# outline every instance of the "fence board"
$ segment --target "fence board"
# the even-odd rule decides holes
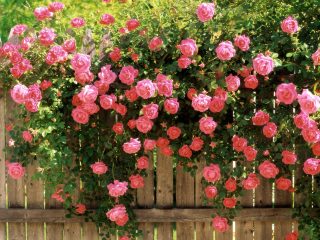
[[[6,141],[5,124],[5,99],[3,95],[3,91],[0,94],[0,208],[6,208],[6,178],[5,159],[6,159],[4,150]],[[6,223],[0,223],[0,239],[5,239],[6,235]]]
[[[87,222],[82,225],[83,232],[82,236],[82,240],[98,240],[99,238],[98,230],[96,224],[89,222]]]
[[[157,157],[157,183],[156,200],[157,200],[156,204],[158,208],[172,208],[173,200],[173,163],[172,158],[165,156],[158,152]],[[172,226],[171,223],[159,223],[157,227],[158,240],[172,240],[173,236]]]

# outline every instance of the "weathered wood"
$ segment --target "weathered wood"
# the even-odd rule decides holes
[[[173,200],[173,163],[172,158],[165,156],[158,152],[157,157],[157,185],[156,198],[157,200],[156,204],[158,208],[172,208]],[[172,226],[171,223],[158,223],[158,240],[172,240],[173,236]],[[159,222],[158,220],[153,222]]]
[[[6,173],[5,160],[6,158],[4,150],[6,141],[5,122],[5,100],[3,90],[0,93],[0,208],[6,208]],[[4,223],[0,223],[0,239],[5,239],[6,237],[6,224]]]
[[[63,240],[63,224],[51,223],[50,224],[46,224],[46,240]]]
[[[99,238],[98,230],[96,224],[89,222],[85,222],[87,223],[83,223],[82,226],[83,231],[82,240],[98,240]]]
[[[67,222],[69,223],[65,223],[64,228],[64,239],[81,239],[81,227],[80,223],[71,223]]]

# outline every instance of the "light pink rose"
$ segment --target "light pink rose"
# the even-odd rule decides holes
[[[132,85],[134,83],[134,79],[138,76],[139,72],[138,70],[131,66],[123,66],[121,70],[119,76],[120,81],[125,84],[128,85]]]
[[[14,179],[17,180],[24,176],[25,172],[25,169],[20,163],[16,162],[12,162],[14,163],[9,163],[5,166],[7,166],[9,176]]]
[[[255,114],[252,118],[253,125],[260,126],[262,126],[268,123],[270,119],[270,118],[269,114],[264,112],[265,111],[260,110],[255,113]]]
[[[136,88],[134,87],[130,88],[129,90],[125,90],[125,95],[129,102],[133,102],[137,100],[139,96],[138,95],[136,91]]]
[[[105,163],[101,162],[95,162],[95,163],[90,165],[91,168],[93,172],[94,173],[98,175],[100,175],[104,174],[108,171],[108,167]]]
[[[304,128],[303,130],[302,128],[301,134],[306,142],[311,143],[315,143],[319,141],[320,139],[320,130],[317,128]]]
[[[316,50],[317,51],[313,53],[311,57],[313,61],[314,66],[320,65],[320,48]]]
[[[104,14],[101,16],[100,23],[100,24],[105,25],[110,25],[114,23],[115,21],[115,19],[112,15],[108,14]]]
[[[192,151],[199,151],[203,148],[204,142],[200,137],[194,137],[190,145],[191,146],[189,146]]]
[[[140,116],[135,122],[136,123],[136,127],[139,132],[147,134],[145,133],[147,133],[151,130],[152,130],[153,125],[153,121],[151,121],[148,117],[144,116]]]
[[[171,99],[166,99],[164,102],[164,107],[165,111],[169,113],[170,114],[176,114],[178,112],[179,108],[179,103],[177,98],[169,98]]]
[[[138,95],[144,99],[148,99],[154,96],[156,92],[156,89],[154,83],[149,79],[146,79],[139,81],[136,86],[136,91]]]
[[[212,117],[202,117],[199,121],[199,129],[204,133],[208,135],[212,134],[216,127],[217,127],[217,123],[214,121]]]
[[[65,7],[63,3],[59,2],[53,2],[49,4],[48,8],[50,12],[58,12],[64,9],[64,7]]]
[[[278,86],[276,90],[276,96],[278,101],[288,105],[293,103],[296,100],[298,95],[296,90],[296,86],[292,83],[283,83],[279,85]]]
[[[22,136],[25,141],[31,143],[33,139],[33,136],[30,131],[23,131]]]
[[[144,178],[138,174],[136,175],[132,175],[129,177],[130,183],[130,187],[134,189],[141,188],[145,187],[144,186]]]
[[[311,158],[307,159],[304,163],[303,167],[303,171],[307,174],[312,175],[316,175],[320,173],[320,160],[315,158]]]
[[[204,191],[205,191],[205,194],[208,199],[212,199],[216,197],[218,193],[218,191],[216,187],[214,186],[207,186]]]
[[[24,37],[26,38],[22,39],[20,46],[23,51],[25,51],[29,50],[32,44],[33,43],[35,42],[35,38],[31,37]]]
[[[148,45],[148,46],[150,50],[150,51],[154,51],[155,52],[160,50],[163,45],[163,41],[160,37],[156,36],[157,37],[152,38]]]
[[[245,156],[247,161],[251,161],[255,160],[257,154],[257,150],[255,149],[251,146],[246,146],[243,151],[243,152]]]
[[[288,17],[281,22],[281,28],[283,32],[287,33],[292,34],[298,31],[298,24],[297,20],[290,16]]]
[[[184,69],[188,68],[188,67],[192,62],[190,58],[185,56],[181,56],[178,60],[178,64],[179,68]]]
[[[286,191],[291,187],[292,183],[290,179],[282,177],[278,178],[275,182],[276,186],[277,189],[281,190]]]
[[[103,109],[108,110],[113,108],[115,103],[117,99],[115,95],[113,94],[109,95],[104,95],[100,96],[100,105]]]
[[[149,151],[153,150],[156,146],[156,141],[151,139],[145,139],[143,145],[144,145],[144,149],[145,151]]]
[[[180,137],[181,133],[181,129],[175,126],[172,126],[168,128],[167,132],[166,132],[169,138],[169,139],[174,140]]]
[[[235,134],[232,138],[232,142],[233,148],[235,151],[240,152],[244,151],[244,150],[247,146],[248,141],[244,138],[240,137],[236,135]]]
[[[75,17],[77,18],[73,18],[70,23],[73,28],[79,28],[83,27],[86,23],[84,19],[80,17]]]
[[[107,188],[109,192],[109,195],[116,198],[121,196],[125,195],[126,191],[128,190],[127,185],[128,187],[128,183],[124,181],[125,182],[121,182],[117,180],[114,180],[114,182],[107,185]]]
[[[136,19],[131,19],[126,22],[126,26],[129,31],[133,31],[134,30],[140,26],[140,22]]]
[[[54,43],[54,42],[56,35],[54,32],[54,29],[50,28],[43,28],[39,33],[39,38],[38,36],[40,44],[44,46],[48,46]]]
[[[97,98],[98,94],[98,90],[96,86],[92,85],[85,85],[87,86],[83,87],[81,91],[78,95],[79,99],[84,103],[94,103]]]
[[[223,61],[227,61],[231,59],[235,56],[236,52],[236,51],[233,46],[231,42],[229,41],[224,41],[226,42],[221,42],[215,50],[216,53],[218,58],[219,59]]]
[[[245,87],[251,89],[256,89],[258,86],[259,82],[256,76],[254,75],[250,75],[248,76],[244,79]]]
[[[89,120],[89,114],[83,109],[79,107],[76,107],[76,108],[72,110],[72,116],[75,122],[76,121],[78,123],[83,124],[87,124]]]
[[[74,55],[71,61],[71,64],[74,71],[79,72],[85,72],[89,71],[91,65],[91,61],[90,56],[85,54],[78,53]]]
[[[224,109],[225,105],[225,101],[221,98],[216,96],[213,96],[209,106],[209,110],[214,113],[216,113],[220,112]]]
[[[195,40],[189,38],[181,41],[181,42],[177,47],[180,51],[183,56],[187,57],[191,57],[196,54],[197,54],[198,50],[198,48],[196,44]]]
[[[205,22],[209,21],[213,18],[215,11],[215,7],[214,3],[201,3],[197,8],[196,13],[198,18],[201,22]]]
[[[40,85],[36,83],[37,84],[33,84],[28,87],[28,92],[27,99],[32,99],[39,102],[42,98],[42,94],[40,89]]]
[[[209,105],[211,101],[211,97],[205,94],[200,94],[197,96],[193,97],[192,102],[192,106],[196,111],[203,112],[207,111],[209,109]]]
[[[207,180],[205,181],[211,182],[215,182],[219,180],[221,176],[220,169],[219,165],[217,164],[210,164],[209,166],[205,166],[203,170],[203,177]]]
[[[137,138],[133,139],[135,138],[130,138],[130,141],[123,144],[123,151],[129,154],[133,154],[138,152],[141,148],[141,143],[139,139]]]
[[[12,29],[12,33],[15,35],[22,35],[27,29],[27,25],[23,24],[17,24],[19,25],[15,25]]]
[[[285,164],[295,164],[297,160],[297,155],[293,152],[287,150],[283,150],[285,151],[282,151],[282,162]]]
[[[192,152],[188,145],[184,145],[180,148],[179,148],[178,152],[179,156],[183,157],[188,158],[190,159],[192,155]]]
[[[169,79],[164,75],[162,74],[158,74],[156,80],[157,87],[158,91],[158,94],[161,96],[170,97],[172,96],[173,88],[173,81]]]
[[[298,101],[302,112],[307,113],[305,114],[310,114],[314,113],[318,111],[320,107],[320,97],[312,94],[308,89],[303,89],[302,94],[299,94],[298,97]]]
[[[143,156],[137,159],[137,168],[140,170],[147,169],[149,166],[149,161],[147,156]]]
[[[158,113],[159,107],[157,104],[152,103],[144,106],[143,107],[142,112],[144,116],[148,118],[149,119],[156,119],[158,117]]]
[[[25,85],[18,83],[20,84],[16,84],[10,92],[11,97],[16,103],[21,104],[25,103],[25,102],[27,98],[28,93],[28,89]]]
[[[220,232],[222,233],[227,231],[229,228],[228,222],[227,218],[222,217],[218,216],[217,216],[212,219],[212,227],[213,227],[215,231]]]
[[[245,35],[239,35],[241,36],[237,36],[234,40],[234,45],[237,47],[242,51],[248,51],[250,47],[250,38]]]
[[[309,126],[309,122],[310,120],[308,115],[303,112],[300,113],[294,116],[294,124],[295,124],[297,128],[301,129],[308,128]]]
[[[86,211],[86,206],[83,204],[79,204],[81,203],[77,204],[76,203],[75,210],[77,214],[84,214]]]
[[[118,62],[121,58],[121,50],[119,48],[115,47],[109,54],[109,58],[114,62]]]
[[[265,76],[272,72],[275,66],[274,62],[272,58],[268,56],[265,56],[261,53],[257,55],[256,58],[253,59],[253,67],[255,71],[259,74],[263,76]]]
[[[53,15],[53,13],[49,11],[48,7],[38,7],[34,10],[34,14],[36,18],[38,21],[42,21],[52,17]]]
[[[247,190],[252,190],[256,188],[260,185],[260,181],[256,174],[252,173],[250,173],[247,178],[242,181],[243,188]]]
[[[69,39],[65,41],[64,42],[62,46],[64,50],[70,53],[73,53],[76,49],[76,40],[74,38],[70,38],[72,39]]]
[[[50,65],[51,65],[55,63],[62,63],[68,60],[68,54],[64,49],[64,48],[58,45],[54,46],[48,51],[46,58],[46,63]]]
[[[237,91],[240,86],[240,78],[237,76],[235,76],[231,74],[229,75],[225,78],[225,79],[228,91],[232,92]]]
[[[104,82],[108,84],[109,85],[113,83],[113,81],[114,83],[117,77],[116,73],[111,70],[111,65],[105,65],[105,66],[101,68],[99,73],[98,74],[99,79]]]
[[[128,214],[127,214],[125,206],[122,204],[118,204],[120,205],[116,205],[106,213],[106,215],[111,221],[116,222],[116,224],[120,226],[124,226],[128,220]]]
[[[259,168],[259,173],[264,177],[268,179],[271,178],[275,178],[279,171],[278,167],[273,163],[268,160],[265,161],[259,165],[258,170]]]

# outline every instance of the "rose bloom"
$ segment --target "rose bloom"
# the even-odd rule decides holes
[[[283,177],[278,178],[275,182],[276,184],[276,188],[279,190],[287,191],[292,184],[291,180]]]
[[[152,38],[149,43],[148,46],[150,50],[150,51],[154,51],[155,52],[160,50],[163,45],[163,41],[160,37],[156,36],[157,37]]]
[[[313,61],[314,66],[320,65],[320,49],[317,49],[317,51],[313,53],[311,57]]]
[[[156,146],[156,141],[151,139],[145,139],[143,144],[144,148],[145,151],[149,151],[153,150]]]
[[[90,165],[91,168],[93,172],[94,173],[98,175],[100,175],[104,174],[108,171],[108,167],[105,163],[101,162],[95,162],[95,163]]]
[[[143,115],[149,119],[156,119],[158,116],[158,112],[159,106],[156,104],[153,103],[143,106],[142,113],[143,111]]]
[[[137,126],[136,125],[135,119],[131,119],[127,122],[127,126],[131,129],[133,129]]]
[[[179,103],[177,98],[169,98],[164,101],[164,107],[165,111],[169,113],[170,114],[176,114],[178,112],[179,108]]]
[[[248,51],[250,47],[250,38],[244,35],[239,35],[241,36],[237,36],[234,40],[234,45],[240,49],[242,51]]]
[[[40,44],[44,46],[48,46],[54,43],[54,42],[56,35],[54,32],[54,29],[50,28],[42,28],[44,29],[40,30],[39,35],[39,40]]]
[[[301,136],[302,134],[304,140],[309,143],[315,143],[319,141],[320,139],[320,130],[316,128],[304,128],[301,133]]]
[[[115,47],[109,54],[109,58],[114,62],[118,62],[121,58],[121,52],[119,48]]]
[[[12,162],[14,163],[9,163],[5,166],[7,167],[9,176],[14,179],[17,180],[24,176],[25,172],[25,169],[20,163],[16,162]]]
[[[268,138],[270,138],[274,137],[277,133],[277,128],[276,124],[272,122],[268,122],[263,128],[263,135]]]
[[[156,142],[156,146],[160,148],[166,147],[167,146],[171,143],[170,142],[167,138],[159,137]]]
[[[85,72],[75,72],[75,81],[82,85],[86,85],[84,84],[89,83],[93,81],[94,77],[93,73],[89,71]],[[96,85],[96,84],[94,85],[98,88]],[[99,93],[99,88],[98,91]]]
[[[209,110],[214,113],[216,113],[220,112],[224,109],[225,105],[225,101],[221,98],[216,96],[213,96],[211,101],[209,105]]]
[[[294,120],[294,124],[295,124],[297,128],[302,129],[310,127],[309,125],[310,121],[309,117],[306,113],[302,112],[300,113],[296,115],[295,114]]]
[[[221,176],[220,172],[220,168],[218,164],[210,164],[209,166],[205,166],[203,170],[203,177],[209,182],[215,182],[219,180]]]
[[[253,69],[252,67],[242,66],[242,68],[237,71],[237,75],[238,74],[243,77],[245,78],[249,76],[249,74],[250,76]]]
[[[260,185],[260,181],[256,174],[252,173],[250,173],[247,178],[242,181],[243,188],[247,190],[252,190],[256,188]]]
[[[308,89],[303,89],[302,94],[299,94],[298,97],[298,101],[302,112],[307,113],[305,114],[310,114],[314,113],[318,111],[320,107],[320,97],[312,94]]]
[[[252,118],[253,125],[260,126],[262,126],[268,123],[270,119],[270,118],[269,114],[264,112],[265,111],[260,110],[255,113],[255,114]]]
[[[282,162],[285,164],[295,164],[297,160],[297,155],[293,152],[287,150],[283,150],[285,151],[282,151]]]
[[[212,227],[213,227],[215,231],[220,232],[222,233],[227,231],[229,228],[228,222],[227,218],[222,217],[218,216],[217,216],[212,219]]]
[[[316,175],[320,173],[320,160],[315,158],[311,158],[307,159],[304,163],[303,167],[303,171],[307,174],[312,175]]]
[[[226,61],[231,59],[235,56],[236,52],[236,51],[233,46],[231,42],[229,41],[224,41],[226,42],[221,42],[215,50],[216,53],[219,60]]]
[[[138,152],[141,148],[141,143],[138,138],[130,138],[130,141],[123,144],[123,151],[129,154],[133,154]]]
[[[202,117],[199,121],[199,129],[204,133],[208,135],[212,134],[216,127],[217,127],[217,123],[214,121],[212,117]]]
[[[23,51],[25,51],[29,50],[33,42],[35,42],[35,38],[33,37],[26,37],[22,39],[20,46]]]
[[[153,125],[153,123],[148,117],[144,116],[141,116],[135,121],[137,130],[142,133],[147,133],[152,129]]]
[[[23,104],[26,101],[29,89],[24,85],[19,83],[20,84],[16,84],[10,91],[11,98],[17,103],[19,104]]]
[[[181,129],[177,127],[173,126],[172,126],[168,128],[167,133],[168,137],[172,140],[174,140],[180,137],[181,133]]]
[[[53,13],[49,11],[48,7],[37,7],[36,9],[35,7],[34,14],[35,16],[38,21],[42,21],[52,17],[53,15]]]
[[[100,109],[98,105],[94,103],[83,103],[79,106],[84,110],[90,115],[92,115],[98,112],[99,112]]]
[[[248,76],[244,79],[245,87],[251,89],[256,89],[258,86],[259,82],[256,76],[254,75],[250,75]]]
[[[122,135],[124,131],[124,127],[122,123],[118,122],[119,123],[115,123],[112,128],[112,129],[116,134],[121,135]]]
[[[191,158],[192,154],[192,152],[188,145],[184,145],[180,148],[179,148],[178,152],[179,156],[187,158]]]
[[[237,183],[235,179],[233,178],[229,178],[225,183],[225,185],[224,185],[227,191],[230,192],[234,192],[237,188]]]
[[[85,54],[78,53],[74,55],[71,61],[71,65],[74,71],[79,72],[85,72],[89,71],[91,65],[91,61],[90,56]]]
[[[81,91],[78,95],[79,99],[84,103],[93,103],[97,99],[98,93],[98,88],[93,85],[85,85],[87,86],[83,87]]]
[[[63,203],[65,201],[62,197],[61,195],[63,192],[63,190],[61,189],[57,189],[59,190],[55,190],[57,191],[51,195],[51,198],[54,199],[59,202]]]
[[[223,203],[223,205],[227,208],[234,208],[236,204],[237,201],[236,198],[230,197],[232,198],[224,198]]]
[[[120,235],[119,240],[129,240],[131,239],[127,236],[121,236]]]
[[[320,142],[318,142],[312,145],[312,151],[314,155],[319,156],[320,156]]]
[[[172,96],[173,88],[173,81],[167,78],[168,77],[162,74],[158,74],[156,78],[156,82],[158,91],[158,94],[161,96],[170,97]]]
[[[100,96],[100,105],[103,109],[108,110],[108,109],[112,109],[116,101],[117,100],[115,95],[111,94],[112,95],[104,95]]]
[[[99,73],[98,74],[100,80],[108,84],[110,84],[114,82],[115,82],[115,81],[117,77],[117,76],[111,69],[111,65],[105,65],[105,66],[101,68]]]
[[[204,191],[205,191],[205,194],[208,199],[212,199],[216,197],[218,193],[218,191],[216,187],[214,186],[207,186]]]
[[[121,196],[125,195],[126,191],[128,190],[127,185],[128,187],[128,183],[126,182],[121,182],[117,180],[114,180],[114,182],[107,185],[107,188],[109,192],[109,195],[116,198]]]
[[[31,143],[33,139],[33,137],[30,131],[23,131],[22,136],[25,141]]]
[[[72,116],[75,122],[76,121],[78,123],[83,124],[87,124],[89,120],[89,114],[84,110],[80,107],[76,107],[76,108],[72,110]]]
[[[201,3],[197,8],[196,13],[198,18],[201,22],[205,22],[209,21],[213,18],[215,11],[215,7],[214,3]]]
[[[262,53],[258,54],[256,58],[253,59],[253,67],[255,71],[259,74],[263,76],[265,76],[272,72],[275,66],[274,62],[272,58],[268,56],[264,56],[265,55],[261,54]]]
[[[260,174],[264,177],[268,179],[271,178],[275,178],[276,176],[279,172],[279,170],[276,165],[268,160],[265,161],[259,165],[258,169],[259,169]]]
[[[68,53],[64,50],[62,46],[56,45],[57,46],[53,46],[48,52],[46,58],[46,63],[50,65],[54,64],[55,63],[62,63],[66,61],[67,61],[68,57]]]
[[[75,206],[76,209],[75,210],[77,214],[84,214],[86,211],[86,206],[84,204],[80,204],[80,203]]]
[[[196,44],[195,40],[189,38],[181,41],[181,42],[177,47],[180,51],[183,56],[187,57],[191,57],[197,53],[198,52],[198,48]]]
[[[236,135],[235,134],[232,138],[232,142],[233,148],[235,151],[240,152],[245,151],[243,150],[247,147],[247,143],[248,143],[246,139],[238,136]]]
[[[101,16],[100,23],[100,24],[105,25],[110,25],[114,23],[115,21],[115,19],[112,15],[108,14],[104,14]]]
[[[84,26],[85,24],[85,20],[83,18],[77,17],[75,18],[73,18],[70,23],[73,28],[80,28]]]
[[[156,92],[156,89],[153,82],[149,79],[143,79],[145,80],[138,81],[136,87],[136,91],[138,95],[144,99],[148,99],[154,96]]]
[[[120,81],[125,84],[128,85],[130,85],[134,83],[134,79],[139,75],[139,71],[133,67],[131,66],[123,66],[121,70],[119,76]]]
[[[288,105],[293,103],[297,98],[298,93],[297,95],[296,86],[292,83],[287,83],[289,84],[283,83],[279,85],[278,86],[276,90],[276,96],[278,101]]]
[[[27,29],[27,25],[23,24],[17,24],[19,25],[15,25],[12,30],[14,30],[11,32],[15,35],[22,35]]]
[[[199,151],[203,148],[204,142],[200,137],[194,137],[191,144],[189,145],[191,146],[189,146],[192,151]]]
[[[192,102],[192,106],[196,111],[203,112],[207,111],[209,109],[209,105],[211,101],[211,97],[206,95],[207,94],[200,94],[197,96],[193,97]]]
[[[173,155],[174,152],[173,151],[171,147],[170,146],[166,146],[162,148],[160,148],[160,152],[164,155],[169,157]]]
[[[120,205],[115,205],[112,209],[107,212],[106,215],[111,221],[116,222],[116,224],[120,226],[124,226],[128,220],[128,217],[125,206],[122,204],[118,204]]]
[[[240,78],[237,76],[235,76],[231,74],[225,78],[226,83],[228,91],[232,92],[237,91],[240,85]]]
[[[143,156],[137,159],[137,168],[140,170],[147,169],[149,166],[149,161],[147,156]]]
[[[73,53],[76,49],[76,40],[73,38],[65,40],[62,46],[64,50],[70,53]]]
[[[257,154],[257,150],[255,149],[251,146],[246,146],[243,151],[243,152],[245,156],[247,161],[251,161],[255,160]]]
[[[64,9],[64,4],[60,2],[53,2],[49,4],[48,8],[50,12],[58,12]]]
[[[190,58],[185,56],[181,56],[178,60],[178,67],[182,69],[184,69],[188,68],[188,67],[192,62]]]
[[[136,175],[132,175],[129,177],[130,183],[130,187],[134,189],[141,188],[145,187],[144,186],[144,178],[138,174]]]
[[[288,17],[281,22],[281,28],[283,32],[290,34],[292,34],[298,31],[298,24],[297,20],[296,20],[292,17],[290,16]]]
[[[24,104],[27,111],[32,112],[36,112],[38,111],[39,103],[39,102],[33,99],[27,99],[25,103]]]
[[[140,22],[136,19],[131,19],[126,22],[126,26],[129,31],[133,31],[134,30],[140,26]]]
[[[197,94],[197,90],[193,88],[189,88],[187,94],[187,96],[189,100],[193,100],[193,99],[196,95]]]
[[[136,88],[134,87],[130,88],[129,90],[125,90],[125,95],[129,102],[135,102],[138,98],[139,97],[136,91]]]
[[[298,240],[298,232],[297,231],[293,231],[295,232],[288,233],[285,238],[285,240]]]

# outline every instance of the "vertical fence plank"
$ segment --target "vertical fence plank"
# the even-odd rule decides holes
[[[63,224],[61,223],[46,223],[46,240],[63,240]],[[46,205],[46,208],[55,208],[57,209],[62,208],[62,204],[50,198],[50,195]]]
[[[172,208],[173,202],[173,165],[172,158],[165,156],[158,152],[157,157],[157,180],[156,203],[158,208]],[[157,228],[158,240],[172,240],[173,238],[172,223],[159,223]]]
[[[83,232],[82,240],[98,240],[99,238],[98,230],[96,224],[95,224],[91,222],[86,222],[85,224],[84,222],[82,226]]]
[[[154,204],[154,170],[153,163],[154,165],[153,157],[153,153],[149,154],[149,166],[147,170],[148,175],[145,179],[145,184],[144,188],[140,189],[138,189],[137,194],[137,203],[138,207],[147,208],[152,208]],[[154,227],[153,223],[140,223],[139,225],[139,229],[142,230],[143,234],[143,240],[153,240],[154,238]]]
[[[177,174],[176,177],[176,204],[178,208],[181,207],[181,208],[188,207],[194,207],[194,192],[195,194],[194,185],[194,177],[191,176],[189,172],[184,172],[182,166],[178,165],[176,169]],[[191,223],[187,222],[188,223],[177,223],[176,226],[177,236],[177,240],[193,240],[194,238],[194,224],[192,221]]]

